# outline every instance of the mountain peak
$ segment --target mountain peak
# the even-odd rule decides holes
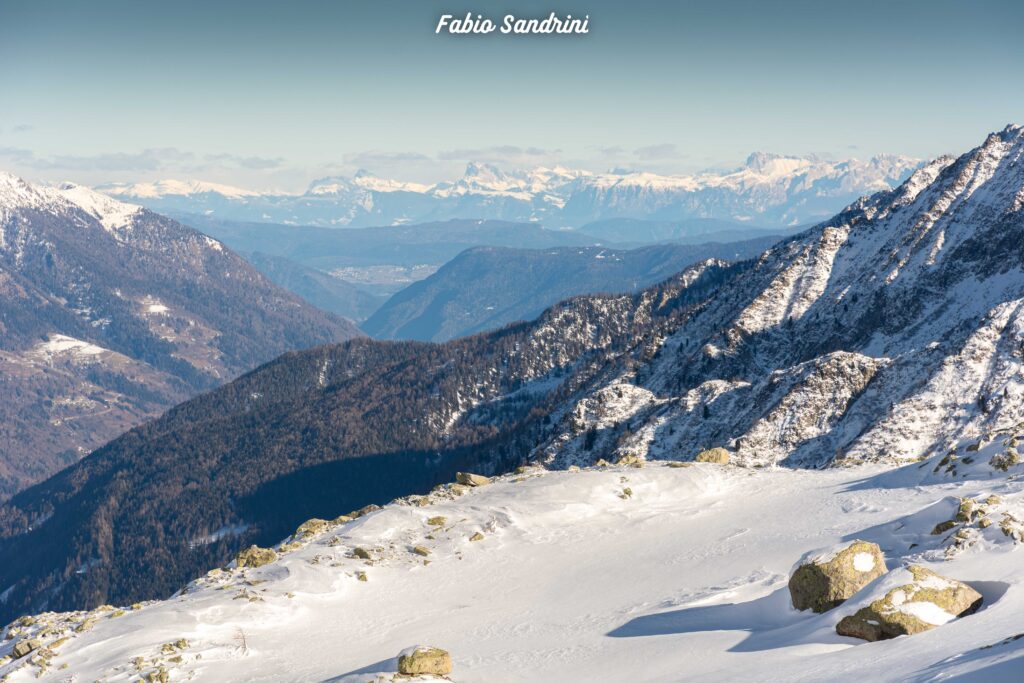
[[[496,166],[492,164],[479,162],[469,162],[466,167],[464,175],[467,178],[494,180],[507,177],[506,173],[502,171]]]
[[[156,199],[167,196],[185,196],[203,194],[216,194],[232,199],[238,199],[261,196],[259,192],[213,182],[198,180],[186,180],[167,179],[152,182],[130,183],[114,183],[98,186],[94,188],[106,195],[133,197],[143,199]]]
[[[68,182],[57,185],[56,191],[62,197],[98,220],[107,231],[116,233],[130,227],[134,216],[143,210],[141,206],[118,201],[105,194],[96,191],[87,187]]]
[[[9,210],[28,207],[39,207],[46,203],[46,198],[40,189],[18,176],[8,172],[0,170],[0,208]]]
[[[760,151],[756,151],[749,155],[744,165],[745,168],[763,175],[772,175],[789,174],[818,160],[816,157],[810,157],[790,156]]]

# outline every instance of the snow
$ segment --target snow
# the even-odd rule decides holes
[[[859,572],[871,572],[875,565],[875,560],[872,554],[864,552],[859,552],[854,555],[853,564],[854,569]]]
[[[899,606],[899,611],[918,618],[925,622],[936,626],[945,624],[957,617],[947,612],[937,605],[931,602],[925,601],[915,601],[913,602],[905,603]]]
[[[115,233],[130,227],[132,222],[132,218],[142,210],[141,206],[120,202],[91,189],[71,183],[63,183],[57,190],[60,195],[97,219],[107,231]]]
[[[125,184],[112,184],[96,187],[100,192],[109,195],[151,199],[167,196],[180,196],[209,193],[218,194],[228,198],[237,199],[261,196],[261,193],[254,191],[217,183],[199,180],[180,180],[168,179],[152,182]]]
[[[454,662],[451,680],[460,682],[749,680],[754,681],[921,681],[942,678],[948,670],[990,676],[989,681],[1010,681],[1024,663],[1024,650],[1015,643],[1024,596],[1018,547],[1004,538],[932,563],[907,546],[910,533],[936,544],[926,512],[948,496],[998,494],[1017,514],[1024,506],[1024,481],[1015,478],[922,482],[917,464],[891,472],[876,466],[815,471],[741,468],[699,464],[679,469],[652,465],[551,472],[533,468],[450,500],[438,493],[426,507],[403,501],[315,536],[263,568],[215,572],[169,600],[150,603],[115,618],[100,612],[95,627],[62,644],[42,680],[120,680],[136,674],[132,659],[158,660],[164,643],[188,640],[179,663],[164,662],[172,681],[391,681],[399,653],[423,643],[449,650]],[[925,634],[872,644],[835,635],[835,623],[877,593],[907,582],[902,569],[890,572],[842,606],[822,615],[795,612],[788,603],[788,569],[801,554],[857,538],[880,543],[892,568],[911,561],[975,585],[985,597],[985,607],[975,615],[951,622],[926,604],[906,607],[927,621],[946,624]],[[10,681],[35,680],[36,668],[15,670]],[[354,547],[369,549],[371,562],[351,557]],[[429,562],[410,551],[415,544],[429,547]],[[445,516],[444,526],[427,525],[427,518]]]
[[[47,341],[39,343],[33,350],[33,355],[49,359],[62,355],[66,355],[76,358],[82,358],[96,356],[107,351],[103,348],[82,340],[60,334],[51,334]]]
[[[8,173],[0,172],[0,247],[5,246],[4,224],[11,213],[25,209],[38,210],[61,214],[77,209],[83,211],[101,224],[106,231],[116,235],[130,229],[135,216],[144,209],[140,206],[121,202],[86,187],[69,183],[64,183],[56,187],[32,184]]]
[[[362,169],[351,176],[330,176],[314,180],[303,193],[253,191],[199,180],[103,185],[95,189],[112,196],[136,199],[157,211],[170,207],[195,213],[215,213],[227,218],[293,223],[298,215],[304,224],[361,226],[412,223],[475,216],[488,219],[542,222],[558,228],[604,218],[717,218],[782,226],[796,225],[820,219],[854,197],[892,187],[920,164],[918,160],[896,156],[879,156],[866,161],[850,160],[832,162],[816,158],[754,153],[742,168],[726,171],[709,171],[691,175],[666,175],[645,171],[598,173],[559,166],[504,170],[487,163],[470,162],[461,177],[429,184],[376,176]]]

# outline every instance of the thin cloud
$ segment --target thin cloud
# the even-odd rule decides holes
[[[549,150],[537,147],[524,147],[508,145],[481,148],[466,148],[438,151],[437,158],[442,161],[483,161],[513,163],[521,162],[525,160],[535,160],[551,158],[561,153],[560,149]]]
[[[423,154],[412,152],[393,152],[365,151],[356,153],[344,154],[343,161],[347,165],[374,167],[375,166],[385,166],[397,164],[407,164],[430,163],[434,160]]]
[[[244,156],[226,153],[212,154],[204,156],[205,161],[215,164],[233,166],[254,170],[263,170],[280,168],[284,162],[283,158],[278,157],[274,158],[261,157],[257,156]]]
[[[633,153],[638,158],[644,160],[651,160],[673,158],[679,158],[682,156],[679,152],[675,144],[667,143],[663,143],[636,148]]]

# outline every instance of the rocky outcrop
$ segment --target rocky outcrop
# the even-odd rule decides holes
[[[435,647],[419,646],[405,651],[399,655],[398,662],[399,673],[405,675],[422,675],[426,674],[444,676],[450,673],[452,668],[451,658],[447,651]]]
[[[239,552],[236,558],[236,563],[238,567],[258,567],[272,562],[278,557],[274,549],[264,548],[254,545],[251,546]]]
[[[793,573],[789,582],[789,589],[793,606],[800,611],[810,609],[816,612],[825,612],[839,605],[886,572],[884,557],[879,546],[873,543],[857,540],[841,548],[815,554],[805,558]]]
[[[903,635],[911,635],[932,629],[960,617],[972,614],[980,608],[983,598],[977,591],[965,583],[942,576],[924,567],[913,565],[899,571],[907,574],[908,582],[890,590],[881,598],[871,602],[869,606],[862,608],[852,615],[844,617],[836,626],[837,634],[873,641],[893,638]]]
[[[724,448],[716,447],[699,452],[694,458],[696,462],[701,462],[719,464],[728,464],[730,457],[730,453]]]
[[[324,519],[313,518],[305,522],[297,528],[294,534],[294,538],[301,539],[321,533],[330,527],[331,523]]]
[[[12,655],[16,658],[20,658],[25,656],[38,649],[41,645],[39,641],[35,639],[31,639],[27,640],[22,640],[16,643],[12,651]]]
[[[459,472],[456,475],[456,482],[461,485],[475,487],[487,485],[491,483],[491,479],[485,476],[471,473]]]

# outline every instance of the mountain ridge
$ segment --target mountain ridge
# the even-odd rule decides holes
[[[798,157],[755,152],[736,170],[677,176],[632,171],[599,173],[556,167],[539,167],[524,171],[504,171],[493,165],[470,162],[461,178],[429,185],[380,178],[362,170],[352,177],[334,176],[314,180],[303,194],[257,193],[196,181],[160,181],[156,183],[112,184],[97,187],[102,192],[141,203],[161,212],[215,215],[225,220],[270,222],[335,227],[363,227],[433,222],[451,219],[482,219],[544,223],[556,227],[578,227],[588,222],[617,218],[647,218],[659,220],[714,219],[754,223],[773,228],[803,224],[825,218],[859,196],[893,187],[921,163],[917,160],[895,155],[880,155],[863,162],[855,159],[831,162],[815,157]]]
[[[361,334],[349,321],[322,313],[269,282],[218,241],[138,206],[125,204],[78,185],[37,186],[6,173],[0,175],[0,362],[7,380],[0,389],[4,427],[1,431],[0,495],[5,495],[70,463],[125,430],[200,391],[208,389],[288,349]]]

